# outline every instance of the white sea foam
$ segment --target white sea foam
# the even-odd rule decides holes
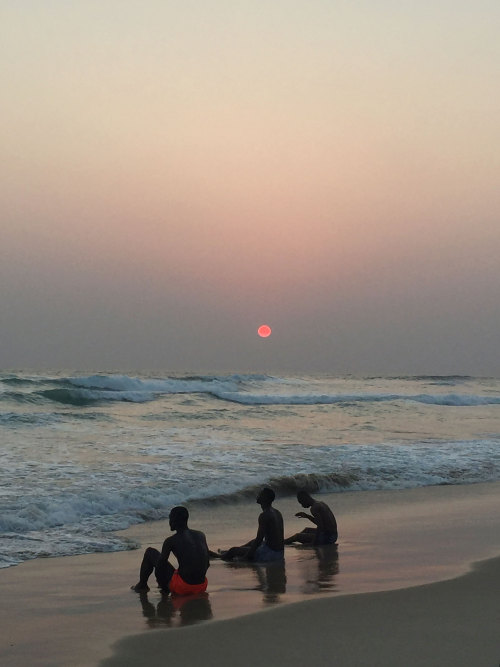
[[[0,517],[0,532],[8,535],[24,535],[33,549],[33,541],[38,534],[65,534],[64,553],[68,552],[68,545],[74,535],[74,549],[97,542],[104,548],[117,549],[117,539],[106,532],[123,528],[133,523],[165,517],[171,506],[183,502],[206,501],[223,496],[246,497],[260,484],[271,483],[278,493],[291,493],[301,485],[320,490],[365,490],[407,488],[424,485],[466,483],[498,479],[500,475],[499,441],[466,442],[352,447],[347,445],[337,446],[309,447],[304,452],[292,447],[282,448],[271,456],[263,454],[257,467],[254,463],[260,449],[248,443],[246,452],[239,450],[218,452],[208,443],[195,453],[191,450],[175,454],[165,446],[148,449],[147,456],[158,459],[131,472],[126,463],[79,477],[81,470],[68,464],[63,474],[50,476],[43,480],[33,475],[30,494],[24,497],[3,496],[4,511]],[[15,556],[9,549],[5,555],[5,564],[9,564]],[[29,549],[16,552],[19,558],[29,557]],[[54,553],[60,553],[57,545],[53,545]],[[18,471],[19,478],[25,476],[25,472]],[[7,540],[7,546],[12,547],[12,541]]]
[[[0,472],[0,561],[5,567],[32,557],[130,548],[109,532],[143,520],[163,518],[174,504],[214,502],[222,497],[235,500],[253,495],[258,486],[270,482],[280,495],[293,493],[298,487],[333,491],[405,488],[434,484],[473,483],[500,479],[500,382],[492,380],[421,378],[374,379],[273,377],[262,375],[139,377],[111,374],[77,376],[11,375],[0,377],[4,390],[0,398],[0,445],[3,463]]]

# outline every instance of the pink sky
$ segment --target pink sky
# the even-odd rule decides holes
[[[492,2],[461,3],[438,0],[429,8],[406,2],[357,3],[285,0],[270,3],[210,1],[199,3],[108,1],[39,3],[13,0],[2,3],[2,107],[0,182],[2,332],[0,338],[1,367],[132,368],[315,371],[366,373],[498,373],[500,271],[499,123],[500,5]],[[273,335],[264,342],[255,332],[263,321],[273,326]]]

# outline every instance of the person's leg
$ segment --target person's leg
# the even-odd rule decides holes
[[[284,540],[284,545],[289,545],[295,542],[298,542],[302,544],[311,544],[314,542],[316,534],[316,528],[305,528],[304,530]]]
[[[150,547],[144,552],[144,554],[140,569],[140,577],[139,582],[131,588],[136,591],[149,591],[149,588],[147,584],[149,577],[155,568],[161,555],[157,549]]]
[[[244,559],[248,553],[250,548],[249,546],[242,546],[240,547],[233,547],[226,551],[221,553],[221,559],[226,561],[230,561],[236,558],[240,559]]]
[[[164,558],[159,558],[155,566],[155,576],[159,587],[164,593],[169,594],[169,584],[172,577],[174,573],[174,568],[168,560]]]
[[[338,537],[336,533],[325,531],[319,531],[318,529],[314,543],[315,546],[321,546],[332,545],[336,543]]]

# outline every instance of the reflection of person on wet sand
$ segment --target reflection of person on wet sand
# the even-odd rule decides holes
[[[174,596],[174,597],[163,595],[156,606],[148,600],[148,593],[145,591],[140,591],[140,598],[143,614],[147,621],[148,625],[153,628],[161,626],[186,625],[212,619],[212,611],[208,594],[202,593],[197,595],[183,596]],[[175,617],[178,611],[179,616]]]
[[[316,546],[322,545],[335,544],[338,538],[337,523],[334,515],[326,503],[314,499],[309,493],[304,490],[299,490],[297,494],[297,498],[300,504],[305,508],[310,507],[311,511],[310,515],[304,512],[299,512],[294,516],[307,519],[315,524],[317,528],[306,528],[302,531],[286,539],[284,544],[290,544],[297,542],[304,544],[312,544]]]
[[[265,564],[255,564],[253,567],[259,583],[257,588],[264,593],[263,599],[265,603],[272,604],[276,603],[280,601],[280,595],[286,593],[286,583],[287,583],[284,560],[280,562]]]
[[[260,591],[263,595],[263,602],[266,604],[273,604],[280,601],[280,596],[286,592],[287,580],[284,560],[268,563],[260,563],[236,560],[224,563],[228,569],[235,571],[238,579],[238,571],[251,572],[255,575],[257,582],[256,586],[248,586],[248,580],[244,577],[237,590]]]
[[[206,572],[209,566],[209,552],[205,536],[202,532],[189,529],[187,525],[189,515],[186,507],[174,507],[171,511],[169,517],[170,528],[177,533],[167,538],[163,544],[162,553],[152,547],[146,548],[140,570],[140,581],[131,588],[137,592],[150,590],[147,584],[150,575],[154,572],[159,586],[165,593],[171,592],[180,595],[198,594],[204,592],[207,586]],[[180,565],[176,571],[168,559],[172,552]]]
[[[323,593],[331,593],[336,589],[335,576],[339,570],[339,557],[337,545],[326,545],[312,548],[304,548],[297,551],[300,555],[297,562],[300,573],[301,585],[301,591],[306,594]]]
[[[221,553],[221,559],[228,561],[236,559],[258,562],[269,562],[280,561],[284,559],[284,532],[282,515],[272,504],[275,498],[275,492],[266,486],[261,491],[255,501],[261,505],[262,511],[258,520],[258,531],[255,539],[240,547],[233,547],[226,551]]]
[[[336,545],[323,546],[316,547],[315,550],[318,561],[318,575],[317,582],[319,590],[332,590],[332,580],[339,570],[339,559],[338,550]]]

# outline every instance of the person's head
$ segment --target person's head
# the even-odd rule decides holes
[[[308,492],[302,489],[297,492],[297,499],[300,504],[305,508],[309,507],[314,503],[313,499]]]
[[[187,527],[187,524],[189,516],[188,510],[182,506],[176,506],[170,511],[169,518],[170,529],[175,531]]]
[[[256,502],[263,506],[270,506],[275,498],[275,493],[272,489],[268,487],[264,487],[259,493],[257,497]]]

